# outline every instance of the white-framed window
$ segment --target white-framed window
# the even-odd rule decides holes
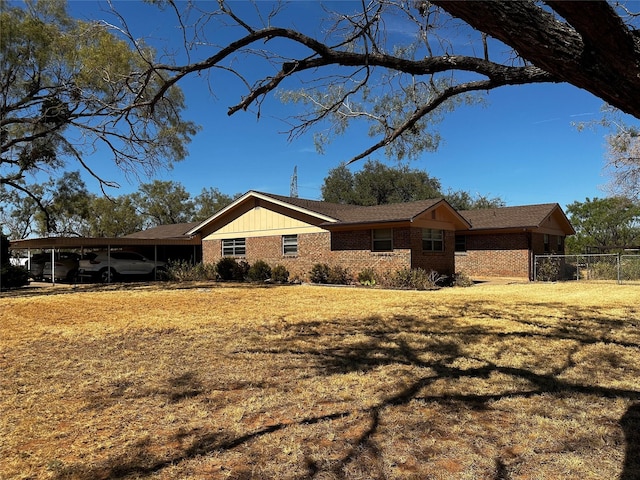
[[[282,235],[282,247],[283,255],[297,255],[298,251],[298,235]]]
[[[423,251],[434,252],[440,252],[444,251],[444,230],[439,229],[435,229],[423,228],[422,231],[422,241]]]
[[[393,229],[389,228],[383,229],[376,229],[372,230],[372,251],[393,251]]]
[[[222,256],[244,256],[246,253],[246,238],[236,238],[234,239],[222,239]]]

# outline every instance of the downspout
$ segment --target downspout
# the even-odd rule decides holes
[[[534,273],[535,267],[534,263],[535,261],[535,256],[533,251],[532,232],[528,230],[527,235],[527,245],[529,261],[528,264],[528,273],[529,281],[535,281],[535,277]]]

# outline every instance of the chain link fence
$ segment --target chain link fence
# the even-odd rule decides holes
[[[600,280],[612,280],[621,283],[627,283],[640,284],[640,255],[602,254],[583,254],[581,255],[535,255],[534,260],[534,277],[536,281],[558,281],[575,280],[579,281]]]

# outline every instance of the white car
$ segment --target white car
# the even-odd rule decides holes
[[[127,251],[111,251],[109,256],[107,251],[99,251],[86,254],[79,262],[79,274],[82,276],[89,276],[97,279],[102,282],[106,283],[114,281],[118,276],[125,275],[150,276],[155,277],[155,273],[165,269],[167,263],[159,261],[157,262],[148,259],[139,253]]]

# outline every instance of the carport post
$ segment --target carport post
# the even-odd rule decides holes
[[[112,279],[111,272],[111,266],[110,262],[111,258],[111,246],[109,243],[107,246],[107,265],[108,271],[107,273],[108,283],[111,283]]]
[[[154,244],[154,281],[157,281],[157,244]]]
[[[55,248],[52,248],[51,251],[51,277],[52,285],[56,284],[55,283]]]

